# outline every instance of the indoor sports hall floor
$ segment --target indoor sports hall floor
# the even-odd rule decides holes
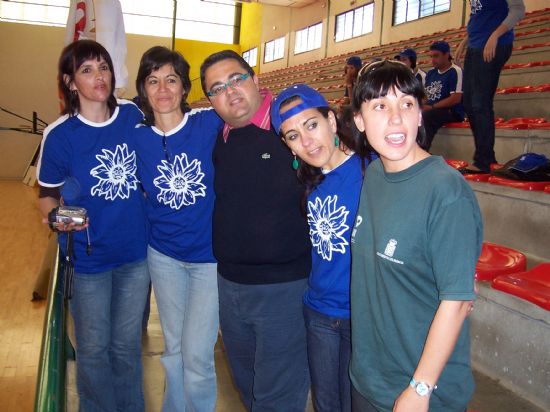
[[[35,388],[41,342],[45,301],[31,302],[32,293],[49,235],[48,229],[40,223],[40,216],[37,206],[37,191],[17,181],[0,181],[0,278],[2,286],[0,296],[0,410],[6,412],[24,412],[33,410]],[[143,355],[147,411],[160,411],[164,381],[160,357],[163,347],[158,311],[153,303],[148,329],[143,338]],[[477,390],[469,408],[478,412],[541,412],[542,410],[504,388],[494,381],[476,372]],[[218,378],[218,400],[216,412],[238,412],[245,411],[233,386],[222,345],[218,343],[215,353]],[[69,364],[68,411],[75,411],[74,365]],[[309,403],[307,412],[314,411]]]

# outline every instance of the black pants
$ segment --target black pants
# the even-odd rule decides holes
[[[424,127],[426,134],[424,149],[429,150],[436,133],[444,124],[452,122],[459,122],[463,121],[463,118],[453,112],[448,108],[437,108],[435,109],[427,110],[422,113]]]
[[[475,144],[474,165],[483,171],[489,171],[491,163],[496,163],[494,150],[495,134],[493,101],[502,68],[511,55],[512,49],[512,44],[497,46],[493,60],[487,63],[483,61],[483,49],[467,49],[464,66],[464,89],[463,100],[466,112],[474,137]]]

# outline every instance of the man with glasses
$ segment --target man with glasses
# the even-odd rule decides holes
[[[248,410],[298,412],[304,412],[309,386],[305,328],[302,307],[302,300],[311,266],[310,245],[307,223],[299,208],[304,191],[292,169],[293,157],[271,127],[270,111],[271,93],[266,89],[261,89],[254,71],[238,53],[227,50],[210,55],[203,63],[200,70],[202,88],[216,111],[226,124],[218,137],[213,154],[216,199],[213,221],[213,242],[214,254],[218,262],[218,283],[220,306],[220,323],[223,340],[235,383]]]

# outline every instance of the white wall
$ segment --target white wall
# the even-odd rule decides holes
[[[424,35],[459,27],[467,22],[469,14],[469,0],[451,0],[451,6],[450,11],[396,26],[392,26],[393,9],[393,0],[320,0],[310,5],[302,8],[295,8],[271,6],[264,6],[262,18],[261,51],[261,63],[263,60],[263,51],[265,42],[281,36],[286,36],[285,53],[284,59],[261,65],[261,73],[318,60],[328,56],[334,56],[367,48],[404,40],[413,37],[420,37]],[[374,2],[374,19],[372,32],[358,37],[339,42],[334,42],[335,22],[335,16],[341,13]],[[323,40],[321,48],[310,52],[294,55],[294,47],[295,31],[319,22],[323,21]],[[550,2],[546,0],[524,0],[527,12],[550,7]]]
[[[30,119],[34,110],[47,123],[53,122],[59,115],[60,108],[57,90],[57,65],[64,39],[64,28],[0,22],[0,74],[0,106]],[[0,178],[21,178],[34,153],[39,137],[17,132],[0,131]],[[141,56],[145,50],[155,45],[162,45],[170,47],[170,38],[131,35],[127,35],[129,84],[125,97],[131,98],[136,95],[134,83]],[[17,127],[26,123],[25,122],[0,111],[0,127]]]

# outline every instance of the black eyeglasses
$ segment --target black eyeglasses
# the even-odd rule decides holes
[[[167,145],[167,141],[166,136],[167,135],[163,134],[162,141],[165,158],[170,164],[171,162],[171,157],[168,150]]]
[[[225,92],[228,87],[235,88],[242,86],[243,82],[250,76],[250,73],[242,73],[244,74],[239,74],[232,77],[224,84],[220,84],[215,86],[211,88],[211,90],[206,93],[208,97],[213,97],[218,96]]]

